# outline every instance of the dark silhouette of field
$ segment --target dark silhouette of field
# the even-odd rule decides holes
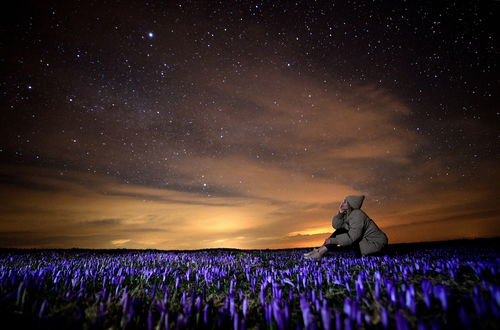
[[[492,238],[460,239],[455,240],[424,242],[401,243],[389,244],[381,254],[376,254],[381,256],[386,255],[388,256],[399,255],[421,249],[446,248],[483,248],[500,250],[500,237]],[[226,248],[211,248],[187,250],[173,249],[168,250],[158,249],[129,249],[125,248],[105,249],[72,248],[66,249],[28,249],[6,248],[0,248],[0,252],[5,251],[22,251],[23,253],[33,251],[49,251],[53,250],[58,251],[64,250],[70,252],[80,252],[91,251],[101,253],[115,253],[119,254],[124,253],[128,253],[134,251],[178,252],[182,252],[186,253],[204,251],[247,252],[270,251],[283,252],[290,251],[309,252],[313,247],[307,248],[264,249],[248,249]],[[351,246],[340,247],[335,251],[330,251],[325,255],[334,255],[336,251],[345,252],[353,251]]]
[[[3,329],[100,329],[106,319],[106,325],[117,329],[123,321],[124,303],[120,300],[130,289],[137,304],[135,311],[140,319],[134,324],[130,323],[126,329],[146,329],[148,311],[139,307],[151,305],[153,297],[143,289],[155,287],[165,269],[159,270],[154,278],[135,277],[143,268],[150,272],[150,267],[157,262],[169,269],[176,268],[175,274],[164,283],[162,289],[169,288],[170,292],[177,292],[176,278],[183,277],[178,293],[169,300],[172,322],[177,322],[178,312],[186,306],[179,307],[181,294],[192,291],[193,275],[186,281],[184,273],[188,267],[195,274],[205,276],[203,270],[206,260],[226,260],[226,266],[243,274],[246,269],[255,279],[271,267],[295,269],[289,279],[296,285],[300,284],[298,276],[305,269],[324,269],[303,259],[302,253],[313,249],[309,247],[288,249],[250,249],[218,248],[193,250],[123,249],[26,249],[0,248],[0,255],[7,265],[4,271],[4,285],[0,291],[0,317]],[[460,314],[478,329],[497,329],[498,310],[489,292],[498,282],[496,269],[500,252],[500,237],[426,242],[389,244],[380,256],[386,257],[375,262],[369,259],[353,260],[356,254],[352,247],[346,246],[327,253],[326,258],[337,255],[340,259],[318,260],[328,265],[337,265],[345,277],[348,272],[355,275],[360,273],[358,265],[365,265],[370,270],[383,275],[383,303],[391,303],[390,320],[391,330],[396,322],[395,309],[407,311],[407,306],[393,307],[400,303],[390,301],[389,283],[410,282],[418,293],[414,298],[418,307],[418,318],[404,319],[416,328],[416,321],[445,320],[450,323],[443,323],[443,329],[457,329]],[[358,292],[356,275],[345,280],[354,287],[353,291],[346,291],[345,285],[333,284],[328,288],[323,284],[321,293],[328,294],[328,302],[333,309],[342,312],[347,298],[354,300]],[[205,287],[212,293],[206,296],[200,289],[197,293],[205,306],[217,306],[210,315],[211,320],[223,319],[226,312],[220,312],[222,300],[217,300],[219,291],[227,292],[231,286],[232,277],[224,275],[220,279],[223,289],[214,288],[215,281]],[[257,293],[249,289],[252,283],[243,276],[239,279],[246,285],[242,287],[253,308],[247,317],[251,329],[254,324],[268,324],[260,315],[262,310]],[[284,300],[294,313],[289,321],[296,325],[302,325],[301,307],[298,300]],[[428,308],[423,298],[423,278],[435,288],[428,295],[433,297]],[[400,272],[398,260],[407,260],[407,256],[428,268],[414,268],[409,264]],[[25,265],[32,265],[35,269],[45,262],[45,274],[41,277],[43,285],[37,284],[38,274]],[[448,309],[442,309],[442,301],[435,297],[445,286],[450,298],[445,303]],[[84,311],[94,311],[97,306],[106,306],[106,316],[86,315]],[[144,260],[136,265],[132,273],[121,273],[125,263],[129,265],[136,260]],[[81,276],[82,264],[87,268],[87,256],[89,269],[100,276]],[[447,270],[436,270],[436,264],[449,261],[454,266]],[[245,269],[241,261],[260,259],[250,267]],[[50,311],[40,312],[43,300],[48,300]],[[375,287],[375,275],[369,275],[366,282],[371,287]],[[110,267],[96,266],[97,260],[106,260]],[[493,265],[485,269],[475,267],[482,262]],[[380,316],[380,310],[370,309],[371,314]],[[123,288],[117,281],[121,278],[127,282]],[[114,299],[99,301],[105,294]],[[84,278],[82,287],[78,287],[78,278]],[[373,294],[364,297],[375,302]],[[79,296],[85,289],[91,294]],[[155,297],[155,303],[160,303],[162,298]],[[379,321],[373,328],[382,328]],[[348,320],[344,314],[338,320]],[[69,294],[74,296],[68,300],[64,297]],[[399,291],[408,290],[398,286]],[[463,304],[465,313],[459,309]],[[181,255],[166,255],[165,252]],[[484,289],[475,292],[475,287]],[[155,323],[160,315],[155,315]],[[21,291],[30,294],[20,295]],[[213,320],[209,328],[215,325]]]

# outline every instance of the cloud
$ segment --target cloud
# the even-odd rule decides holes
[[[83,222],[82,224],[92,226],[115,226],[120,224],[122,220],[118,219],[100,219],[98,220],[92,220]]]
[[[123,245],[131,241],[129,240],[131,239],[120,239],[116,240],[112,240],[111,243],[114,245]]]
[[[101,136],[98,129],[83,136],[75,126],[78,120],[69,119],[68,132],[83,143],[64,153],[65,142],[49,131],[46,140],[34,141],[32,148],[39,149],[41,157],[54,160],[52,167],[5,164],[0,171],[0,194],[3,202],[0,208],[0,231],[5,246],[78,247],[112,248],[123,244],[131,248],[191,249],[214,247],[269,248],[317,246],[332,232],[331,219],[345,195],[365,194],[367,198],[363,208],[389,236],[392,243],[499,233],[494,221],[497,206],[485,203],[495,198],[493,182],[498,182],[498,171],[491,173],[495,161],[483,163],[482,172],[490,175],[470,183],[467,190],[462,190],[461,174],[453,168],[454,155],[444,153],[433,159],[418,159],[414,146],[431,147],[430,141],[407,127],[405,123],[412,111],[395,96],[373,85],[341,85],[304,76],[299,78],[270,67],[254,67],[236,78],[229,76],[224,80],[208,79],[210,72],[196,76],[200,88],[217,100],[204,108],[204,116],[191,116],[207,94],[192,94],[181,106],[187,112],[174,119],[182,122],[171,126],[167,120],[144,117],[134,148],[137,160],[130,156],[130,149],[118,137],[123,128],[112,129],[113,139]],[[101,145],[103,138],[113,152],[91,155],[87,160],[79,158],[90,145]],[[62,172],[57,163],[73,164]],[[483,211],[472,212],[480,204]],[[43,148],[35,143],[47,143]]]

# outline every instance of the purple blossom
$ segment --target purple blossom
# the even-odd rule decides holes
[[[239,328],[239,317],[238,313],[235,313],[233,317],[233,328],[234,330],[238,330]]]
[[[481,317],[487,313],[487,310],[486,305],[484,301],[481,296],[477,295],[472,296],[472,298],[474,308],[478,317]]]
[[[39,258],[26,253],[13,258],[0,256],[0,302],[24,312],[44,319],[50,313],[51,317],[61,309],[61,303],[76,302],[96,306],[95,319],[87,319],[84,307],[75,309],[75,321],[86,327],[91,324],[106,325],[116,319],[123,328],[139,323],[147,328],[220,327],[242,329],[246,327],[263,329],[267,325],[278,328],[357,328],[370,326],[378,319],[373,308],[380,309],[380,327],[405,329],[411,326],[424,330],[430,317],[435,317],[430,327],[439,327],[459,322],[466,328],[480,327],[480,322],[492,322],[500,317],[500,289],[492,280],[500,268],[494,258],[470,258],[471,252],[448,252],[441,250],[440,254],[433,251],[380,258],[353,259],[349,257],[326,258],[320,263],[303,262],[296,255],[270,252],[241,255],[222,253],[215,255],[204,252],[183,253],[135,252],[111,257],[95,253],[91,259],[69,256],[52,258],[30,265],[30,258]],[[467,256],[467,262],[477,275],[464,283],[452,282],[440,283],[433,271],[439,271],[460,281],[461,270],[464,263],[462,256]],[[344,294],[341,308],[329,304],[340,296]],[[452,295],[462,301],[460,305],[452,304],[449,300]],[[263,312],[265,321],[254,316],[254,312]],[[22,264],[15,269],[8,265],[14,262]],[[419,303],[428,307],[417,312]],[[468,286],[455,290],[459,284]],[[436,303],[442,308],[433,308]]]
[[[207,325],[209,321],[209,312],[210,307],[207,303],[204,307],[203,312],[203,321],[205,325]],[[168,327],[167,328],[168,330]]]
[[[272,304],[271,302],[272,307],[274,320],[275,320],[278,327],[278,329],[285,329],[286,327],[284,316],[282,312],[282,308],[279,306],[279,302],[277,299],[273,299]]]
[[[402,316],[400,310],[397,310],[395,316],[396,328],[399,330],[409,330],[410,327],[406,317]]]
[[[271,325],[272,319],[272,308],[271,304],[265,304],[264,307],[264,313],[267,325]]]
[[[43,301],[40,307],[38,315],[38,318],[42,318],[45,310],[48,304],[47,300],[43,300]]]
[[[382,324],[385,329],[388,328],[389,324],[389,320],[387,308],[386,307],[382,307],[381,312],[381,318]]]
[[[433,289],[433,294],[441,303],[443,310],[446,311],[447,309],[448,304],[447,301],[447,295],[446,288],[440,285],[436,285]]]
[[[335,323],[336,329],[342,329],[342,315],[339,310],[335,310]]]
[[[459,309],[459,315],[460,321],[464,328],[468,329],[471,328],[471,321],[467,312],[464,306],[462,304]]]
[[[248,299],[246,296],[243,301],[242,308],[244,317],[246,320],[247,315],[248,305]]]
[[[324,329],[327,330],[331,329],[331,310],[328,306],[326,301],[324,299],[321,308],[321,314],[322,324]]]
[[[305,294],[301,294],[300,297],[300,306],[302,313],[304,325],[305,329],[309,329],[313,319],[313,315],[311,314],[309,302],[308,304]]]
[[[150,310],[148,311],[147,324],[147,328],[148,330],[152,330],[153,328],[153,318],[152,311]]]

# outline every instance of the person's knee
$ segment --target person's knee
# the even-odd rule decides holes
[[[326,250],[331,251],[335,250],[336,246],[336,244],[326,244],[328,245],[323,245],[328,249]]]

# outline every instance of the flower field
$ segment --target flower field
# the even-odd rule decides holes
[[[388,255],[356,258],[351,251],[333,251],[320,260],[307,260],[303,258],[304,249],[276,250],[202,250],[198,251],[78,250],[0,250],[0,315],[4,323],[15,327],[77,329],[325,329],[497,329],[500,322],[500,254],[496,248],[442,248],[418,248]]]

